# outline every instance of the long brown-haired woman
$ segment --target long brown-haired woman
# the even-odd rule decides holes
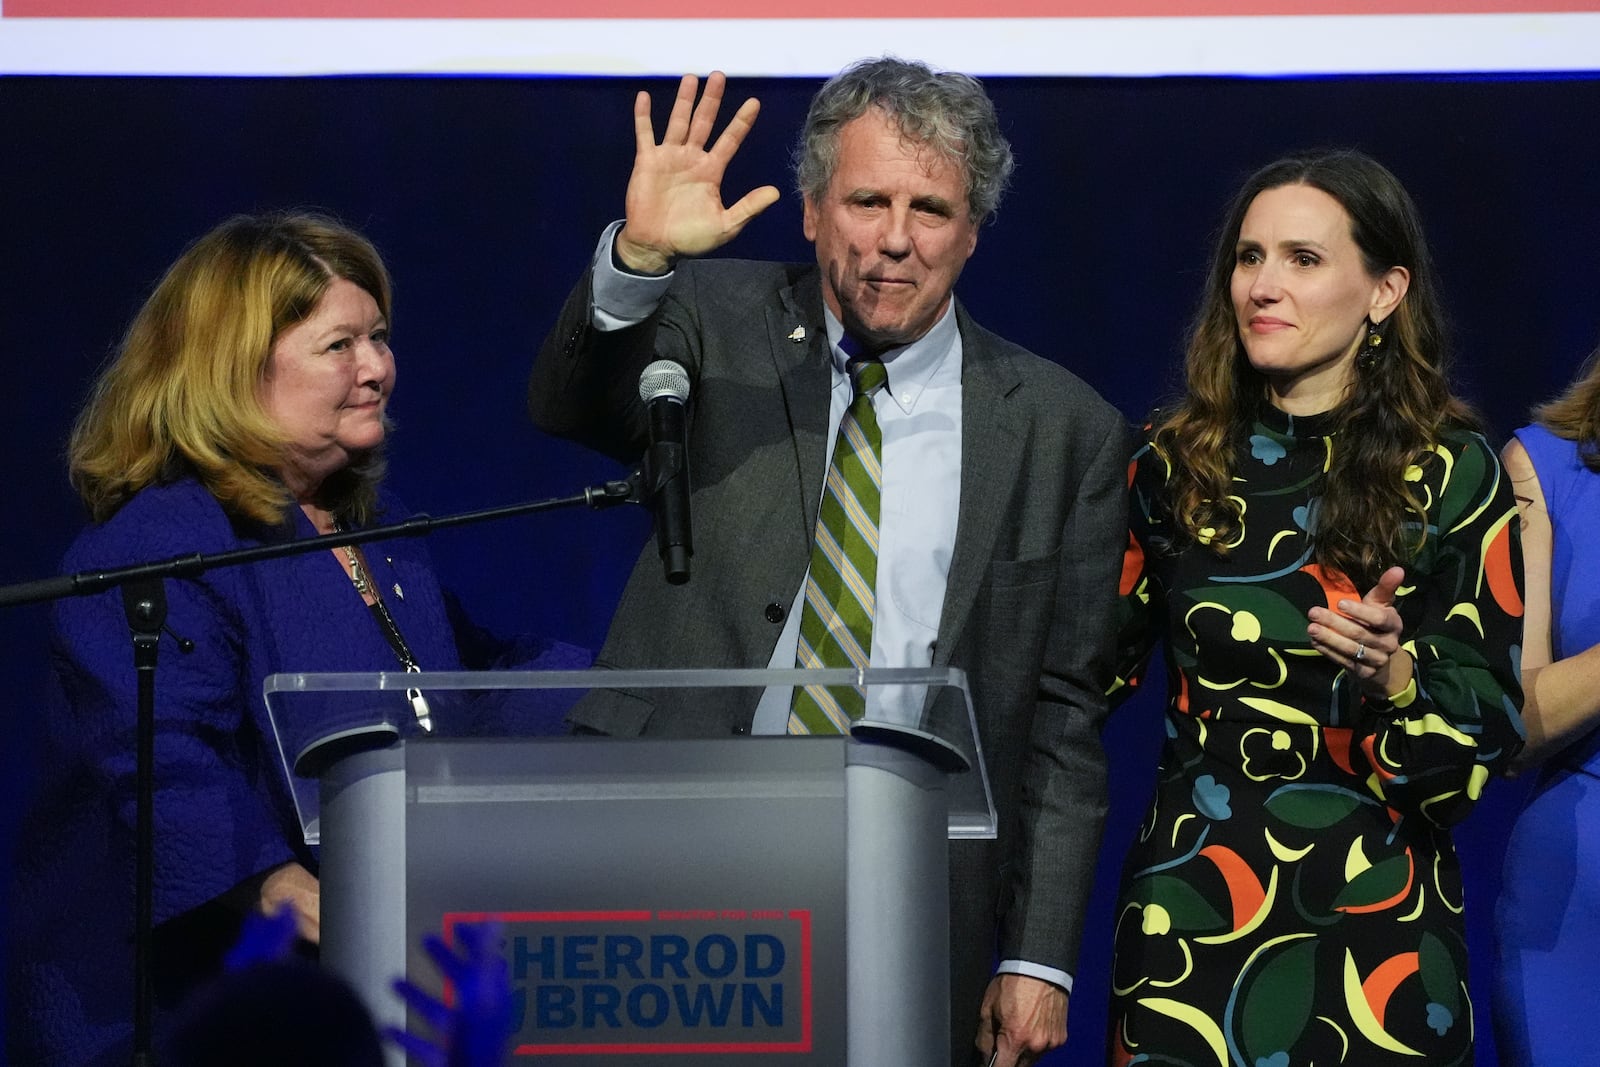
[[[1348,151],[1279,160],[1257,172],[1241,189],[1223,225],[1185,363],[1186,393],[1154,418],[1130,470],[1132,535],[1125,569],[1124,694],[1157,638],[1165,639],[1169,688],[1165,743],[1154,802],[1127,859],[1116,925],[1110,1062],[1296,1064],[1470,1064],[1472,1037],[1459,875],[1449,832],[1520,744],[1512,655],[1521,612],[1515,510],[1507,478],[1447,381],[1435,278],[1413,202],[1393,175],[1368,156]]]

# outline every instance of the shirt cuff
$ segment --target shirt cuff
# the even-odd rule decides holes
[[[639,275],[617,268],[613,258],[614,239],[625,220],[619,220],[609,225],[601,237],[592,263],[591,324],[603,333],[637,325],[653,314],[666,294],[673,277],[673,272],[658,276]]]
[[[1411,648],[1402,645],[1402,650],[1411,656],[1412,664],[1412,672],[1407,684],[1401,691],[1386,698],[1382,697],[1364,696],[1365,703],[1379,713],[1385,714],[1408,709],[1415,703],[1421,694],[1419,678],[1421,663]]]
[[[1396,709],[1408,709],[1417,699],[1419,695],[1419,689],[1416,675],[1417,661],[1413,659],[1413,673],[1406,687],[1399,692],[1389,697],[1387,702]]]
[[[1061,970],[1020,960],[1003,960],[996,969],[996,974],[1017,974],[1042,980],[1058,986],[1070,995],[1072,990],[1073,980],[1072,976]]]

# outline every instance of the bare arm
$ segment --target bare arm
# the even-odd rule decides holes
[[[1600,723],[1600,645],[1557,661],[1552,661],[1552,569],[1553,529],[1546,501],[1533,466],[1522,444],[1514,438],[1505,446],[1501,457],[1512,480],[1521,519],[1523,555],[1526,580],[1524,629],[1521,666],[1524,691],[1523,721],[1528,743],[1512,767],[1519,772],[1537,764]]]
[[[698,80],[693,74],[682,77],[661,142],[656,142],[649,94],[640,91],[634,105],[636,156],[626,195],[626,223],[616,237],[615,252],[626,267],[640,274],[663,274],[677,256],[698,256],[722,246],[738,234],[749,221],[779,199],[779,189],[770,185],[751,190],[730,207],[724,206],[721,185],[724,174],[759,112],[759,101],[747,98],[714,142],[710,140],[725,86],[725,75],[715,71],[706,79],[704,95],[695,103]]]

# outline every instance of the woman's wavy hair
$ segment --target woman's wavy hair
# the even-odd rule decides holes
[[[306,212],[233,217],[195,241],[171,266],[133,320],[117,352],[99,374],[76,421],[69,444],[69,477],[95,520],[103,521],[143,487],[193,474],[233,515],[276,527],[286,521],[292,498],[278,474],[288,442],[262,405],[260,392],[274,343],[284,331],[308,318],[335,278],[349,280],[372,296],[385,319],[390,319],[390,277],[375,249],[365,238],[330,218]],[[356,524],[370,517],[384,465],[381,447],[361,455],[320,487],[319,502],[342,520]]]
[[[1576,380],[1557,397],[1533,409],[1532,416],[1535,421],[1557,436],[1577,443],[1579,457],[1589,470],[1600,473],[1600,349],[1596,349],[1585,361]]]
[[[1238,237],[1246,211],[1261,192],[1287,185],[1305,185],[1326,192],[1344,208],[1367,272],[1375,279],[1396,265],[1410,272],[1409,289],[1384,325],[1385,340],[1375,358],[1362,354],[1336,413],[1338,430],[1330,466],[1322,480],[1313,541],[1316,562],[1366,587],[1389,566],[1412,559],[1426,537],[1424,504],[1405,475],[1449,424],[1477,427],[1476,415],[1450,391],[1446,372],[1447,346],[1434,269],[1414,202],[1395,176],[1371,157],[1350,149],[1284,158],[1259,169],[1239,190],[1218,234],[1203,302],[1192,325],[1185,359],[1186,395],[1160,418],[1154,434],[1158,448],[1176,460],[1170,489],[1173,519],[1180,542],[1200,542],[1222,555],[1242,524],[1238,502],[1229,497],[1237,452],[1266,398],[1266,379],[1251,366],[1243,348],[1230,291]]]

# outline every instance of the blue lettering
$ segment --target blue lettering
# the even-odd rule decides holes
[[[673,983],[669,990],[656,983],[640,983],[625,992],[622,986],[603,983],[586,983],[577,986],[542,984],[532,988],[534,1027],[540,1030],[656,1029],[674,1018],[684,1029],[723,1028],[730,1026],[736,997],[739,1004],[740,1025],[747,1029],[784,1026],[784,983],[693,983]],[[511,1033],[523,1030],[529,997],[526,987],[513,991]]]
[[[615,986],[586,984],[582,987],[583,995],[583,1024],[586,1029],[592,1029],[602,1020],[613,1029],[621,1028],[622,1024],[617,1014],[621,1001],[620,991]]]
[[[619,935],[608,935],[605,939],[605,976],[608,980],[617,978],[620,972],[626,971],[628,977],[636,981],[642,980],[644,976],[638,961],[643,958],[643,942],[639,937]]]
[[[771,977],[781,972],[785,964],[786,954],[783,942],[776,936],[769,934],[750,934],[745,936],[745,960],[744,975],[748,978],[760,978]],[[767,953],[767,963],[761,963],[763,948]]]
[[[536,1008],[536,1026],[540,1029],[566,1029],[576,1025],[577,1017],[573,1008],[575,993],[571,987],[552,985],[542,985],[537,988],[535,1000]]]
[[[538,938],[538,951],[529,951],[530,939],[524,936],[517,936],[512,939],[512,978],[517,981],[527,980],[530,965],[537,965],[539,979],[550,980],[555,978],[555,954],[554,939],[548,935]]]
[[[570,935],[563,941],[563,977],[568,979],[600,977],[600,972],[594,965],[595,948],[599,939],[594,935]]]
[[[513,990],[512,999],[512,1021],[510,1027],[510,1032],[515,1033],[521,1031],[525,1025],[527,1004],[527,988],[522,985]]]
[[[665,991],[659,985],[645,984],[633,988],[629,993],[627,1006],[629,1019],[634,1025],[645,1028],[653,1028],[661,1025],[669,1016],[671,1005]],[[647,1015],[645,1004],[646,997],[653,1001],[651,1009]]]
[[[727,1025],[733,1002],[734,989],[731,984],[720,985],[720,995],[715,1000],[710,983],[702,983],[694,987],[693,1000],[689,996],[689,987],[682,984],[673,984],[673,993],[681,1022],[688,1027],[699,1027],[703,1016],[709,1016],[709,1025],[720,1028]]]
[[[742,1024],[746,1029],[756,1026],[755,1014],[758,1009],[765,1025],[772,1027],[781,1027],[783,1023],[783,994],[784,986],[780,983],[775,983],[767,987],[770,991],[770,998],[763,998],[762,987],[755,983],[745,983],[741,985]]]
[[[696,967],[702,975],[712,978],[727,977],[737,966],[737,948],[731,937],[721,934],[713,934],[703,938],[696,944],[695,959]],[[720,961],[713,963],[713,950],[717,951]]]
[[[686,937],[674,935],[651,937],[651,978],[658,978],[666,977],[666,971],[670,967],[675,977],[686,979],[690,976],[684,962],[690,952]]]

